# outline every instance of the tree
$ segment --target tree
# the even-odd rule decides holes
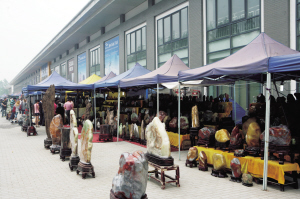
[[[0,96],[4,94],[8,94],[7,95],[9,94],[9,90],[7,88],[9,84],[7,80],[5,78],[4,80],[0,80]]]

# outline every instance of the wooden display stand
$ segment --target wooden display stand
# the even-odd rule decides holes
[[[170,166],[174,165],[174,161],[173,157],[161,157],[153,154],[147,153],[145,155],[148,161],[153,163],[154,164],[162,166]]]
[[[207,165],[204,167],[199,164],[198,169],[202,171],[208,171],[208,166]]]
[[[246,147],[245,150],[244,155],[246,156],[250,155],[255,157],[259,157],[260,151],[260,147]]]
[[[78,166],[76,171],[78,175],[81,171],[82,175],[82,179],[85,179],[87,174],[91,174],[94,179],[95,177],[94,166],[93,168],[92,164],[85,164],[81,162],[80,163],[79,161]]]
[[[198,138],[198,133],[200,128],[198,127],[191,127],[190,130],[190,134],[191,146],[196,146],[198,140],[197,136]]]
[[[53,155],[57,152],[61,152],[60,151],[61,146],[57,145],[55,146],[50,146],[50,151]]]
[[[44,141],[44,147],[48,149],[49,149],[52,144],[52,139],[50,138],[46,138]]]
[[[152,171],[148,171],[148,177],[153,179],[161,183],[161,189],[165,189],[165,184],[167,183],[171,183],[175,182],[177,187],[180,187],[179,178],[180,178],[179,167],[178,165],[166,166],[160,166],[149,161],[148,160],[148,164],[153,167],[154,167],[154,170]],[[175,173],[175,178],[169,176],[165,174],[165,171],[169,171],[171,170],[175,170],[176,174]],[[169,181],[166,181],[165,179],[166,177],[172,180]],[[158,178],[158,174],[162,175],[161,176],[161,179]],[[150,175],[153,173],[156,175],[154,176]]]
[[[271,156],[273,156],[273,153],[277,153],[279,156],[279,164],[281,164],[283,165],[285,160],[284,157],[285,155],[289,155],[291,160],[291,163],[294,163],[294,158],[295,154],[292,151],[290,146],[288,145],[271,145],[270,143],[269,148],[270,157]],[[264,142],[261,142],[261,148],[260,148],[262,159],[261,157],[262,161],[264,159],[263,154],[264,156]]]
[[[228,177],[225,171],[223,170],[218,170],[212,169],[212,171],[211,175],[215,177],[223,178]]]
[[[28,126],[22,125],[21,127],[21,131],[26,132],[27,132]]]
[[[197,167],[197,161],[196,160],[190,161],[187,159],[185,165],[185,166],[189,165],[190,168]]]
[[[110,199],[119,199],[121,198],[117,197],[113,192],[111,188],[110,195]],[[146,194],[142,196],[141,199],[148,199],[147,194]]]
[[[241,177],[237,178],[232,176],[231,177],[230,181],[240,183],[242,182]]]
[[[224,142],[224,143],[216,141],[215,140],[215,145],[214,149],[221,148],[219,149],[225,151],[230,149],[228,147],[230,142],[231,141]]]
[[[77,169],[78,165],[78,164],[80,160],[79,156],[74,156],[76,157],[72,157],[70,158],[69,167],[72,172],[74,168]]]
[[[29,135],[30,137],[32,133],[32,135],[37,135],[37,134],[36,130],[34,126],[29,126],[27,129],[27,138]]]
[[[106,124],[102,124],[100,127],[99,141],[103,140],[106,141],[113,141],[113,137],[111,133],[111,125]]]
[[[229,144],[229,152],[233,151],[233,152],[238,149],[243,149],[243,144],[237,145],[235,145]]]

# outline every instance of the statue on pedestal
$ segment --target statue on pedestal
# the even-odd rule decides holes
[[[44,144],[45,148],[49,148],[52,144],[52,141],[50,131],[50,124],[52,119],[53,119],[54,114],[54,110],[55,92],[55,87],[54,85],[50,85],[46,92],[43,96],[42,103],[44,114],[45,122],[45,126],[47,137],[44,141]]]
[[[78,148],[78,135],[77,122],[75,113],[72,109],[70,112],[70,138],[72,150],[72,152],[69,165],[70,169],[73,170],[73,168],[77,168],[78,163],[79,163]]]
[[[62,118],[60,114],[54,116],[51,122],[50,127],[50,131],[52,139],[52,145],[50,146],[50,150],[53,155],[56,151],[60,152],[61,144],[61,132],[60,128],[64,127],[63,126],[63,122]]]

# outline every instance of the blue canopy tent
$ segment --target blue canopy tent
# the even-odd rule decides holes
[[[299,52],[291,49],[274,40],[264,33],[259,34],[253,41],[243,48],[235,53],[221,60],[205,66],[178,72],[179,81],[198,80],[208,78],[216,80],[249,80],[261,82],[265,80],[267,81],[266,90],[266,108],[265,129],[269,129],[270,123],[270,92],[269,92],[271,85],[271,71],[274,73],[276,68],[278,72],[284,72],[279,70],[280,64],[286,63],[282,57],[287,56],[299,56]],[[263,190],[267,189],[268,158],[269,136],[269,131],[266,131],[265,136],[264,165],[263,186]],[[281,59],[274,57],[282,55]],[[274,64],[270,67],[270,63]],[[292,65],[287,68],[292,68]]]
[[[146,74],[151,72],[150,70],[146,69],[142,66],[140,64],[136,63],[136,65],[127,71],[117,76],[116,76],[104,81],[99,81],[94,84],[94,94],[97,87],[98,89],[100,88],[117,87],[118,89],[118,128],[119,126],[120,110],[120,81],[126,79],[138,77]],[[118,142],[119,134],[119,128],[118,129],[117,127],[117,140]]]

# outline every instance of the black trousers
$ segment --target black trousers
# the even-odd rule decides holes
[[[43,113],[40,113],[40,118],[39,125],[45,126],[45,122],[44,115]]]
[[[70,110],[66,110],[66,114],[67,116],[66,121],[69,126],[70,124]]]

